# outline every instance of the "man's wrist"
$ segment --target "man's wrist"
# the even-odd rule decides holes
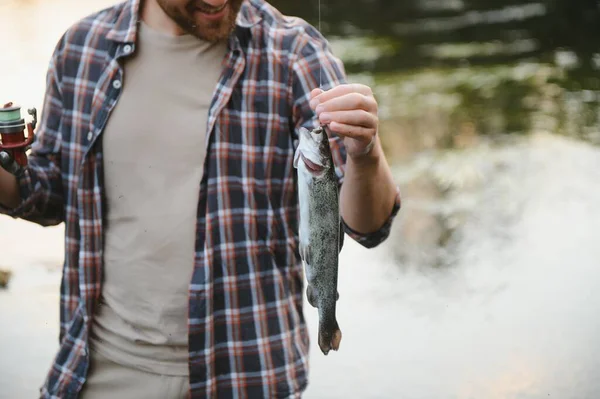
[[[360,170],[367,170],[371,169],[376,170],[381,161],[383,157],[383,151],[380,144],[378,136],[375,136],[373,140],[369,145],[363,152],[356,154],[348,153],[348,162],[360,168]]]

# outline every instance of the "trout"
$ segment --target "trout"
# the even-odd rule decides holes
[[[299,252],[304,265],[308,284],[306,290],[307,299],[311,306],[318,309],[319,320],[318,345],[325,356],[332,350],[338,350],[342,336],[336,317],[336,303],[339,298],[337,287],[339,253],[342,249],[344,235],[340,218],[338,184],[327,134],[322,126],[311,131],[301,127],[298,146],[295,153],[293,164],[298,174],[298,196],[300,212],[299,229]]]

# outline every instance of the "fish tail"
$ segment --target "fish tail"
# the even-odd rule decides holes
[[[327,355],[330,350],[338,351],[342,337],[342,333],[337,322],[335,312],[335,301],[327,301],[326,303],[322,303],[323,307],[320,307],[319,336],[318,343],[323,354]]]

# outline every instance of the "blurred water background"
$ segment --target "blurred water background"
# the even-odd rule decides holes
[[[600,234],[600,131],[599,127],[600,73],[600,12],[597,0],[544,0],[533,2],[514,0],[321,0],[322,30],[345,63],[351,81],[371,84],[381,105],[382,139],[404,197],[403,208],[389,241],[370,252],[347,240],[342,255],[338,315],[344,338],[341,350],[324,358],[313,344],[310,385],[305,398],[461,398],[600,398],[600,318],[600,294],[595,288],[600,282],[600,250],[595,234]],[[58,287],[63,256],[62,227],[44,228],[0,216],[0,268],[14,273],[8,287],[0,292],[0,398],[35,398],[58,344]],[[0,101],[41,108],[47,62],[59,35],[78,18],[115,3],[111,0],[1,0],[0,5]],[[318,26],[318,1],[272,0],[283,12],[300,16]],[[316,312],[305,308],[313,336],[316,332]]]

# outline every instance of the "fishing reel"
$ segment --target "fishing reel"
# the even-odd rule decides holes
[[[30,149],[35,137],[34,130],[37,123],[37,112],[35,108],[28,109],[27,113],[33,117],[32,122],[26,124],[24,119],[21,116],[21,107],[13,105],[10,101],[0,109],[0,166],[10,173],[15,175],[19,174],[28,163],[26,152]],[[26,128],[28,132],[27,137],[25,133]]]

